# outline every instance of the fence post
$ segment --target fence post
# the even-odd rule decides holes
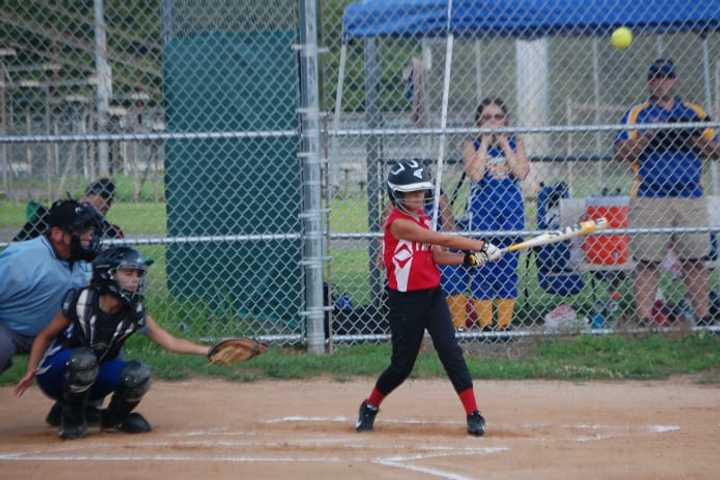
[[[321,196],[321,179],[319,82],[317,32],[317,9],[316,0],[303,0],[301,10],[302,18],[300,58],[302,94],[301,99],[302,136],[301,143],[301,154],[303,173],[303,211],[301,215],[304,221],[303,242],[303,261],[305,276],[305,293],[307,340],[308,351],[312,353],[324,353],[324,345],[323,260],[323,242]]]

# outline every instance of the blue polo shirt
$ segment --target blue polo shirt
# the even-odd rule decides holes
[[[644,150],[633,165],[636,178],[637,195],[643,197],[699,197],[703,195],[703,190],[701,185],[702,159],[698,151],[687,139],[687,131],[681,132],[677,130],[660,130],[656,138]],[[680,97],[676,97],[670,109],[665,109],[652,100],[647,101],[633,107],[623,116],[622,123],[629,125],[653,123],[694,122],[709,121],[710,119],[700,105],[684,101]],[[630,139],[637,139],[641,132],[637,130],[626,130],[618,132],[615,143]],[[713,129],[706,129],[698,133],[711,142],[715,136]]]
[[[91,264],[83,261],[70,263],[57,257],[48,239],[44,235],[28,241],[13,243],[0,253],[0,322],[19,334],[29,336],[35,336],[48,325],[61,308],[61,303],[68,289],[87,286],[91,277]]]

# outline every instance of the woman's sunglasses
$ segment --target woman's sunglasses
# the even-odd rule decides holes
[[[495,114],[485,114],[481,116],[481,120],[484,121],[492,120],[493,119],[498,120],[502,120],[505,118],[505,114],[499,113]]]

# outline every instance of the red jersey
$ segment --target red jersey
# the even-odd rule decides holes
[[[417,219],[393,207],[384,227],[384,242],[383,246],[384,264],[386,269],[389,288],[397,291],[404,292],[435,288],[440,287],[440,273],[434,261],[430,244],[422,244],[406,240],[399,240],[392,235],[390,227],[395,220],[401,219],[410,220],[425,229],[430,229],[431,221],[427,215],[423,214]]]

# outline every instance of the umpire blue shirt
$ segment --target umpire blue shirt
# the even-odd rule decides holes
[[[69,289],[87,286],[91,277],[91,265],[87,262],[69,262],[58,258],[49,241],[44,235],[31,240],[12,244],[0,253],[0,323],[21,335],[34,336],[47,326],[60,310],[62,300]]]

